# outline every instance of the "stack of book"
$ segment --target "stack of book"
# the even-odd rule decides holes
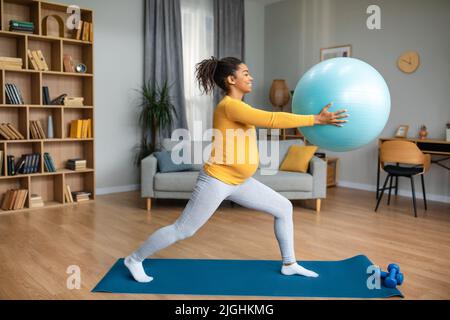
[[[92,120],[90,119],[82,119],[80,120],[72,120],[70,126],[70,138],[92,138]]]
[[[34,33],[35,27],[33,22],[22,21],[16,20],[10,20],[9,24],[10,28],[10,31],[17,31]]]
[[[92,42],[93,40],[93,27],[92,23],[85,21],[81,21],[80,19],[78,28],[74,29],[77,31],[76,32],[73,37],[77,40],[87,41]]]
[[[0,125],[0,137],[2,137],[6,139],[7,140],[23,140],[26,138],[10,123],[3,123],[1,124]]]
[[[92,194],[88,192],[78,191],[77,192],[73,192],[71,193],[72,203],[74,199],[76,202],[80,202],[87,201],[89,200],[89,196]]]
[[[34,139],[46,139],[46,136],[41,124],[42,123],[38,120],[34,121],[35,120],[30,120],[30,128],[31,138]]]
[[[56,172],[57,170],[55,165],[53,159],[48,152],[45,152],[44,155],[44,168],[46,172]]]
[[[7,104],[17,104],[22,105],[25,103],[24,102],[23,98],[19,89],[15,84],[5,83],[5,93],[6,91]]]
[[[43,207],[44,205],[44,203],[42,197],[36,194],[32,194],[30,197],[30,207],[32,208],[39,207]]]
[[[4,210],[15,210],[22,209],[24,208],[28,192],[28,190],[26,189],[12,189],[7,191],[3,198],[2,204],[1,208]]]
[[[9,176],[13,176],[19,174],[29,174],[36,173],[40,171],[40,153],[35,153],[33,154],[28,154],[22,155],[20,160],[15,165],[15,158],[12,154],[7,156],[7,171]]]
[[[23,65],[23,62],[21,58],[4,57],[0,57],[0,69],[22,69]]]
[[[32,50],[28,49],[27,54],[32,66],[34,70],[43,71],[48,71],[49,69],[48,65],[45,59],[41,50]]]
[[[68,159],[66,167],[67,169],[77,171],[86,169],[86,160],[82,159]]]

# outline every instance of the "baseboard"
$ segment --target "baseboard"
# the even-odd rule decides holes
[[[126,186],[109,187],[101,188],[97,188],[96,190],[96,194],[99,195],[103,195],[117,193],[133,191],[140,190],[140,185],[130,185]]]
[[[346,181],[339,181],[336,186],[342,187],[363,190],[368,191],[375,192],[377,186],[373,185],[357,183]],[[430,194],[427,193],[426,196],[427,196],[427,200],[445,203],[450,203],[450,197],[447,196]],[[398,191],[398,195],[410,198],[412,197],[411,190],[405,190],[399,189]],[[416,198],[419,199],[423,199],[422,192],[420,188],[419,193],[416,189]]]

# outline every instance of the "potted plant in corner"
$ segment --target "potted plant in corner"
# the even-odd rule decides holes
[[[139,166],[142,159],[159,149],[157,140],[157,136],[160,130],[167,127],[171,129],[173,121],[173,116],[177,117],[176,109],[172,103],[172,100],[169,91],[170,87],[168,85],[166,80],[161,87],[157,85],[144,84],[139,92],[140,94],[140,102],[138,106],[140,109],[138,117],[142,132],[142,137],[140,145],[138,146],[135,160],[135,164]]]

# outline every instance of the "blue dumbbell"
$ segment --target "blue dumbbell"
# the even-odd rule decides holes
[[[388,273],[386,272],[381,271],[381,277],[382,279],[383,277],[385,286],[389,288],[394,288],[398,285],[400,285],[403,283],[404,277],[402,273],[400,273],[400,269],[398,265],[394,264],[390,264],[388,267]]]

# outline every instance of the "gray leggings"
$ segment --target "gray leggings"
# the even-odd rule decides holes
[[[193,235],[199,228],[203,226],[214,213],[223,200],[227,199],[245,207],[268,213],[274,216],[274,230],[281,252],[283,263],[287,264],[296,262],[294,250],[293,237],[293,221],[292,217],[293,209],[292,203],[286,198],[260,182],[253,178],[248,179],[240,185],[233,185],[227,184],[205,173],[202,168],[199,174],[193,193],[185,208],[179,218],[171,225],[161,228],[154,232],[132,256],[136,260],[141,261],[159,251],[180,240],[185,239]]]

